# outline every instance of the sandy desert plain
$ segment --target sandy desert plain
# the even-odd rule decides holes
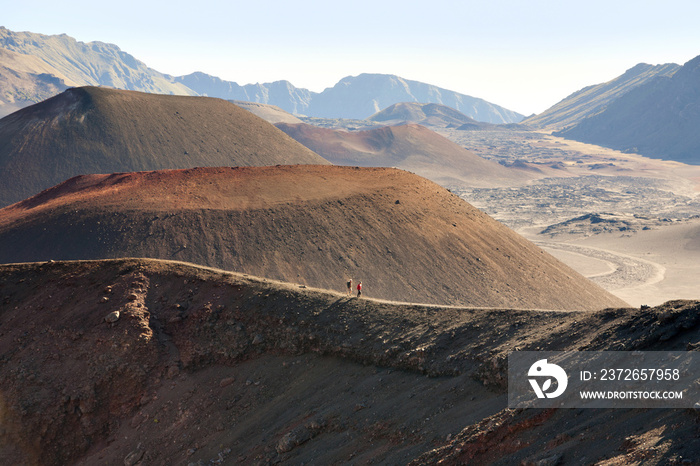
[[[585,276],[632,305],[657,305],[672,299],[697,299],[700,294],[697,278],[700,274],[700,167],[645,157],[560,138],[547,133],[513,128],[497,127],[484,131],[437,130],[443,135],[483,157],[508,165],[525,165],[539,174],[538,179],[519,186],[491,188],[465,188],[456,186],[451,189],[473,205],[509,226]]]

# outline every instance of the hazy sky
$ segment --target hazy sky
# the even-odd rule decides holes
[[[700,3],[696,0],[635,1],[505,0],[400,0],[311,1],[307,0],[186,1],[174,0],[163,2],[123,0],[119,2],[34,0],[30,2],[1,0],[0,24],[12,30],[52,34],[65,33],[83,42],[98,41],[113,43],[158,71],[176,76],[201,71],[241,84],[288,79],[293,85],[319,92],[346,76],[364,73],[386,73],[429,83],[486,100],[527,115],[541,112],[580,88],[612,79],[638,63],[684,63],[700,54]]]

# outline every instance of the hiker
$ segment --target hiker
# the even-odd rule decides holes
[[[362,292],[362,282],[360,281],[357,286],[357,297],[359,298],[361,296]]]
[[[348,296],[351,296],[352,294],[352,279],[348,279],[350,280],[347,283],[347,292]]]

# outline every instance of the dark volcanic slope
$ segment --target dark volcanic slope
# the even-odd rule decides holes
[[[342,290],[347,278],[364,281],[366,295],[398,301],[559,309],[597,309],[624,304],[515,233],[437,185],[421,177],[397,169],[303,166],[212,168],[77,177],[25,201],[0,210],[0,263],[58,259],[88,259],[132,256],[180,260],[329,289]]]
[[[0,207],[24,199],[73,176],[84,174],[211,166],[298,164],[323,164],[327,162],[261,119],[229,102],[213,98],[157,95],[92,87],[70,89],[58,96],[19,111],[0,120]]]
[[[652,309],[612,309],[601,312],[554,312],[441,308],[383,303],[180,264],[148,260],[0,265],[0,463],[5,464],[183,464],[224,460],[224,464],[410,464],[492,464],[637,464],[676,464],[700,454],[696,413],[691,410],[641,409],[586,409],[506,410],[506,357],[513,350],[683,350],[697,346],[700,326],[700,302],[674,302]]]
[[[567,138],[620,150],[638,153],[646,156],[692,164],[700,164],[700,76],[700,55],[684,65],[670,77],[659,77],[635,88],[610,104],[604,111],[581,121],[577,125],[555,134]]]
[[[347,165],[385,167],[398,167],[418,174],[443,185],[457,185],[464,184],[477,187],[491,187],[515,182],[530,178],[529,174],[505,167],[497,163],[484,159],[431,130],[416,124],[383,127],[369,130],[352,132],[325,128],[304,124],[294,124],[278,123],[277,127],[330,162],[337,165]]]

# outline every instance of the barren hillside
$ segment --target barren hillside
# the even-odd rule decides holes
[[[289,113],[274,105],[265,104],[254,102],[236,100],[232,100],[231,102],[248,111],[273,124],[284,122],[294,124],[303,122],[300,119]]]
[[[0,210],[0,263],[61,259],[95,259],[125,257],[146,257],[180,260],[329,289],[342,290],[348,278],[364,281],[366,295],[397,301],[547,309],[596,309],[624,304],[515,233],[436,184],[418,176],[397,169],[299,165],[268,167],[205,168],[76,177],[25,201]]]
[[[585,119],[604,111],[608,106],[632,90],[648,83],[659,77],[670,77],[681,67],[676,64],[652,65],[641,63],[626,71],[623,75],[604,83],[589,86],[574,93],[540,114],[526,118],[523,123],[540,129],[560,131],[578,124]]]
[[[634,88],[608,105],[605,109],[555,134],[565,138],[612,148],[626,152],[634,152],[650,157],[672,160],[700,166],[700,133],[696,130],[700,124],[700,55],[686,63],[670,76],[660,76]]]
[[[318,127],[305,124],[292,124],[278,123],[277,127],[330,162],[337,165],[347,165],[389,167],[401,168],[418,174],[443,185],[466,185],[472,187],[490,187],[516,184],[534,177],[531,173],[505,167],[495,162],[488,161],[463,148],[437,133],[417,124],[409,124],[352,132]]]
[[[102,88],[86,87],[70,89],[55,97],[19,111],[0,120],[0,206],[17,202],[76,175],[205,166],[222,166],[327,163],[321,157],[294,141],[265,121],[229,102],[214,98],[158,95]]]
[[[402,102],[390,106],[372,115],[368,120],[389,125],[404,123],[415,123],[429,126],[446,127],[458,127],[467,124],[477,127],[482,126],[488,126],[488,124],[479,122],[456,110],[445,105],[433,103]]]
[[[34,56],[25,55],[0,48],[0,118],[20,109],[51,97],[65,90],[71,84],[70,80],[49,65]]]
[[[4,265],[0,269],[0,462],[4,464],[179,464],[216,462],[226,464],[334,464],[339,463],[440,464],[631,464],[681,464],[700,455],[696,413],[690,410],[593,409],[505,410],[506,356],[514,350],[684,350],[697,345],[700,303],[676,301],[654,309],[611,309],[599,312],[556,312],[446,308],[391,304],[177,263],[132,259],[114,261]]]
[[[35,58],[57,71],[56,77],[65,77],[74,84],[69,85],[105,86],[163,94],[192,95],[197,94],[182,84],[174,82],[172,77],[152,69],[131,55],[123,51],[116,45],[97,41],[86,43],[64,34],[56,35],[47,35],[25,31],[19,32],[0,26],[0,48]]]

